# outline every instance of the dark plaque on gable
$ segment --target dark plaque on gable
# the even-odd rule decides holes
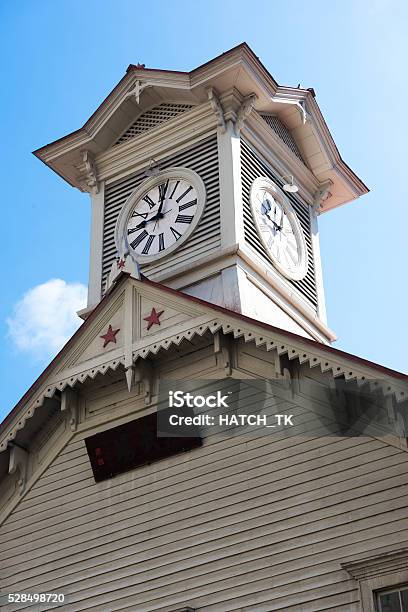
[[[140,466],[152,463],[179,453],[202,446],[202,441],[200,437],[157,437],[157,417],[156,412],[146,416],[89,437],[85,439],[86,446],[96,483],[105,480]]]

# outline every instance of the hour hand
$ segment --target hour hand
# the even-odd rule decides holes
[[[272,219],[268,213],[268,212],[263,211],[265,212],[263,213],[273,225],[275,230],[278,231],[280,231],[282,228]]]

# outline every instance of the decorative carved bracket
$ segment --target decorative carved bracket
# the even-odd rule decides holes
[[[330,189],[333,185],[332,181],[328,180],[320,185],[319,189],[315,192],[313,200],[313,208],[314,212],[318,215],[320,214],[324,203],[332,196]]]
[[[136,80],[136,81],[133,88],[128,92],[127,93],[125,97],[128,98],[130,97],[135,99],[136,102],[139,106],[140,98],[140,97],[143,91],[147,88],[151,87],[151,85],[147,83],[140,80]]]
[[[387,412],[388,421],[392,426],[400,439],[401,446],[405,449],[408,447],[408,435],[406,422],[402,413],[401,409],[397,409],[397,405],[394,403],[394,399],[392,395],[389,395],[384,398]]]
[[[210,103],[211,107],[217,118],[217,123],[220,128],[222,133],[226,132],[226,124],[224,115],[224,111],[222,107],[221,103],[216,93],[215,89],[209,87],[207,90],[208,99]]]
[[[91,152],[87,151],[83,151],[82,155],[85,168],[86,180],[86,184],[91,193],[95,194],[99,193],[99,185],[97,173],[97,169],[95,163],[94,158]]]
[[[125,374],[128,390],[130,392],[133,386],[134,382],[135,374],[134,367],[133,365],[125,368]]]
[[[275,361],[274,365],[276,377],[283,382],[284,389],[288,390],[292,389],[293,394],[292,382],[292,378],[291,373],[288,368],[284,367],[282,361],[281,355],[276,351],[275,354]]]
[[[72,432],[76,431],[78,425],[79,415],[78,397],[77,392],[69,387],[62,391],[61,396],[61,411],[68,413],[68,421]]]
[[[135,365],[130,367],[134,370],[133,383],[142,383],[144,388],[144,400],[146,405],[150,404],[151,400],[153,385],[153,375],[154,371],[153,366],[151,361],[145,360],[138,360]]]
[[[9,474],[13,474],[18,471],[19,475],[18,484],[20,495],[24,492],[26,483],[28,463],[29,454],[26,450],[19,446],[14,443],[10,443],[10,449],[9,468],[8,470]]]
[[[257,97],[255,93],[253,93],[246,97],[245,97],[238,111],[237,116],[235,123],[235,131],[238,136],[242,128],[246,119],[252,111]]]
[[[302,123],[303,125],[310,121],[310,117],[306,110],[306,105],[304,100],[281,99],[277,99],[273,97],[271,99],[274,103],[283,104],[288,104],[294,106],[299,113],[301,117]]]
[[[214,352],[216,356],[217,362],[217,366],[224,369],[226,376],[231,376],[232,372],[232,355],[231,338],[220,333],[221,332],[216,332],[214,336]]]
[[[304,101],[302,100],[297,103],[297,107],[301,115],[303,125],[304,124],[306,124],[309,120],[310,122],[310,118],[306,110],[306,106]]]

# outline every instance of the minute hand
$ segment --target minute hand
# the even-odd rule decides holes
[[[162,211],[164,203],[166,193],[169,181],[167,180],[165,184],[164,183],[164,187],[161,191],[161,198],[159,207],[156,215],[156,219],[161,218]]]
[[[276,230],[279,231],[283,228],[277,224],[269,215],[270,214],[266,213],[265,214],[267,217],[273,224]]]

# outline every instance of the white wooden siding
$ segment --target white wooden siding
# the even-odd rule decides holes
[[[278,431],[272,435],[223,439],[215,435],[205,439],[203,447],[138,469],[100,483],[94,482],[84,442],[90,430],[79,432],[55,459],[0,528],[1,592],[64,592],[69,601],[60,609],[71,612],[82,610],[170,611],[187,605],[201,612],[244,612],[338,610],[353,612],[360,609],[357,585],[339,564],[355,555],[368,556],[408,544],[408,453],[375,438],[321,437],[307,410],[297,409],[296,437]],[[177,379],[177,357],[172,360],[162,360],[163,368]],[[215,361],[207,348],[200,350],[206,369]],[[179,378],[188,374],[188,366],[181,362],[178,371]],[[101,402],[102,389],[87,400]],[[99,425],[99,430],[117,424],[113,421]],[[89,421],[94,433],[97,421],[95,416]],[[259,359],[272,357],[258,350]]]
[[[306,609],[321,610],[327,601],[337,605],[357,601],[355,585],[340,568],[340,562],[357,551],[371,554],[381,547],[408,540],[407,475],[407,454],[378,440],[320,438],[294,444],[293,440],[276,437],[238,440],[213,441],[202,448],[128,473],[103,483],[94,484],[83,440],[73,440],[50,467],[2,527],[0,545],[3,550],[2,590],[34,591],[45,590],[62,591],[71,597],[65,610],[154,610],[187,603],[200,610],[283,610],[307,601],[314,603]]]

